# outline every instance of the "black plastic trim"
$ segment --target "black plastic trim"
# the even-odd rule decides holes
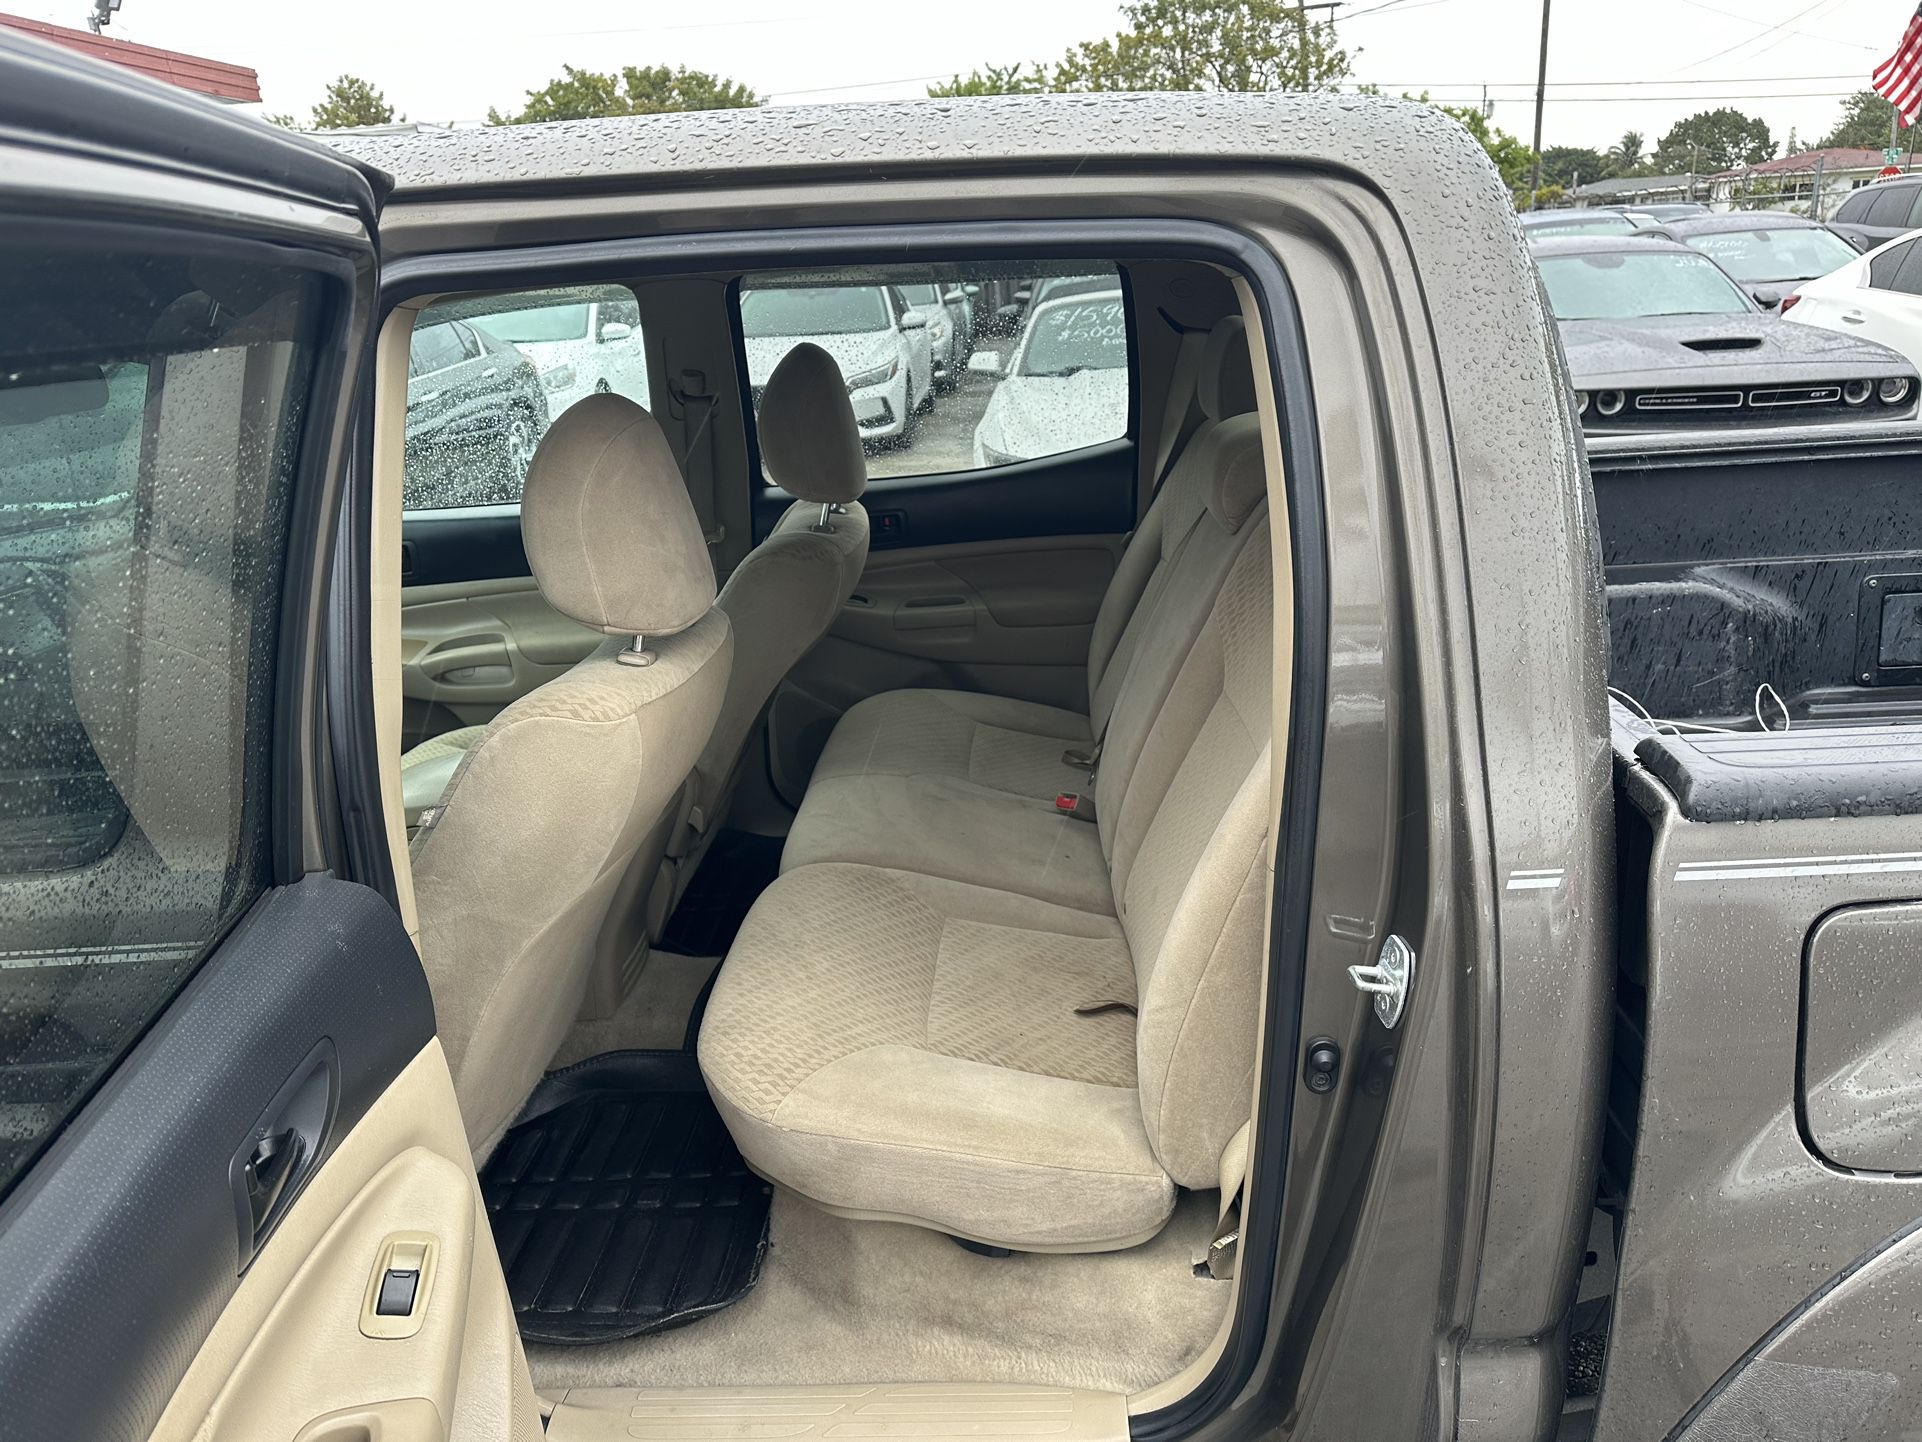
[[[406,588],[440,584],[531,577],[522,534],[518,506],[496,506],[408,512],[403,515],[403,539],[411,551],[412,569],[402,580]]]
[[[1040,459],[982,470],[872,479],[862,500],[869,511],[900,511],[907,517],[906,546],[1036,537],[1125,533],[1135,526],[1137,450],[1133,439],[1124,438]],[[756,485],[752,503],[755,540],[764,539],[795,499],[783,490]]]
[[[576,281],[629,280],[698,270],[792,268],[816,259],[847,265],[1007,257],[1193,260],[1219,264],[1250,281],[1281,397],[1280,429],[1295,595],[1293,694],[1277,863],[1268,1006],[1270,1031],[1260,1086],[1272,1100],[1254,1144],[1237,1262],[1242,1284],[1229,1339],[1207,1377],[1172,1406],[1131,1419],[1131,1436],[1141,1442],[1167,1442],[1229,1417],[1236,1397],[1276,1385],[1284,1362],[1270,1330],[1276,1304],[1273,1287],[1250,1284],[1277,1271],[1309,934],[1310,904],[1327,699],[1329,588],[1320,457],[1305,337],[1293,289],[1276,256],[1251,236],[1215,223],[1175,219],[997,222],[828,228],[651,237],[410,258],[388,266],[383,276],[382,311],[417,295],[457,288],[519,288]]]
[[[395,912],[371,889],[319,877],[268,893],[170,1006],[0,1210],[0,1378],[5,1383],[7,1436],[144,1442],[237,1285],[242,1270],[229,1163],[278,1092],[324,1038],[332,1038],[340,1068],[334,1130],[319,1163],[435,1034],[435,1017],[425,975]]]

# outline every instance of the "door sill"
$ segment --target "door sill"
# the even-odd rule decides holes
[[[833,1436],[869,1439],[925,1439],[933,1431],[978,1442],[1048,1436],[1063,1442],[1125,1442],[1129,1432],[1126,1399],[1121,1393],[1042,1386],[954,1383],[726,1388],[572,1388],[562,1395],[549,1420],[545,1442],[710,1442],[714,1439],[779,1436],[783,1442],[819,1442]]]

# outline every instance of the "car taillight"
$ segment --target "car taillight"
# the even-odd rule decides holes
[[[1785,314],[1800,302],[1801,296],[1799,292],[1792,292],[1781,300],[1779,309],[1781,314]]]

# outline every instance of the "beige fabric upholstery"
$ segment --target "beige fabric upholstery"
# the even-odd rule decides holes
[[[557,611],[611,635],[667,636],[686,630],[705,615],[715,599],[715,583],[704,537],[664,435],[647,410],[614,393],[595,393],[576,402],[549,426],[528,469],[521,506],[522,531],[529,562],[544,597]],[[655,483],[671,476],[671,486]]]
[[[1257,403],[1252,366],[1244,321],[1238,316],[1224,318],[1210,330],[1198,368],[1196,398],[1204,414],[1216,421],[1256,411]]]
[[[956,832],[941,804],[920,811],[926,835],[912,854],[928,874],[902,866],[839,862],[792,866],[759,899],[724,964],[701,1031],[700,1058],[711,1089],[746,1158],[763,1173],[828,1206],[895,1217],[1005,1246],[1100,1249],[1134,1244],[1159,1225],[1171,1205],[1171,1184],[1213,1186],[1221,1149],[1249,1114],[1267,888],[1273,595],[1265,515],[1245,526],[1214,601],[1185,646],[1164,628],[1142,650],[1180,649],[1176,680],[1147,719],[1124,784],[1110,788],[1102,761],[1102,827],[1059,821],[1105,843],[1105,869],[1084,848],[1082,884],[1107,890],[1100,904],[1061,905],[1024,891],[953,879],[986,855],[1023,845],[1013,797],[952,776],[849,775],[827,781],[883,798],[893,786],[948,802],[970,791],[979,811]],[[1117,715],[1133,714],[1133,684],[1122,689]],[[859,829],[859,813],[841,801],[847,832]]]
[[[798,499],[818,503],[851,503],[861,499],[868,475],[858,427],[840,368],[827,351],[811,342],[794,345],[774,368],[763,392],[757,424],[766,478]]]
[[[549,519],[563,496],[582,516],[547,530],[536,578],[617,600],[592,606],[601,621],[650,619],[646,664],[633,664],[627,636],[612,637],[575,668],[510,705],[465,749],[437,814],[413,839],[412,855],[423,959],[432,986],[440,1032],[475,1152],[484,1158],[532,1088],[578,1012],[602,923],[638,852],[661,833],[664,814],[687,776],[720,711],[734,643],[728,617],[710,606],[712,578],[675,565],[644,583],[611,576],[623,547],[606,541],[633,531],[625,519],[600,527],[597,511],[613,504],[652,518],[665,535],[699,536],[685,487],[650,415],[628,402],[581,413],[593,397],[571,409],[548,435],[566,428],[559,451],[543,448],[530,472],[530,499],[538,471]],[[584,483],[561,469],[570,458],[591,476]],[[584,553],[570,566],[564,550],[569,535]],[[579,582],[599,567],[601,582]]]
[[[1132,1018],[1123,1010],[1078,1016],[1079,1005],[1134,999],[1134,978],[1126,944],[1113,920],[910,873],[832,864],[791,873],[764,894],[731,950],[704,1017],[700,1053],[711,1089],[751,1166],[829,1206],[884,1213],[1007,1246],[1125,1246],[1155,1232],[1173,1209],[1173,1189],[1150,1150],[1137,1099]]]
[[[869,541],[869,519],[857,499],[866,485],[866,468],[852,406],[836,363],[821,348],[805,343],[792,349],[774,370],[763,393],[759,433],[770,478],[803,498],[787,510],[768,537],[739,563],[720,594],[717,607],[729,617],[736,638],[733,667],[722,713],[697,763],[690,812],[710,836],[719,820],[746,740],[779,682],[826,631],[865,570]]]
[[[402,755],[400,763],[403,801],[409,832],[417,826],[425,812],[438,805],[468,753],[484,733],[484,726],[471,726],[450,731],[422,742]]]

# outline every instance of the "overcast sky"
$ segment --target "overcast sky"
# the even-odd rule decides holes
[[[660,62],[721,72],[780,104],[920,96],[930,80],[987,63],[1054,58],[1071,43],[1117,29],[1120,6],[1098,0],[964,0],[883,4],[820,0],[706,0],[690,5],[570,0],[328,0],[317,5],[268,0],[126,0],[110,35],[250,65],[259,71],[266,109],[304,116],[330,79],[345,71],[370,79],[412,120],[479,120],[491,105],[509,108],[568,64],[599,69]],[[1830,127],[1841,95],[1866,85],[1870,68],[1894,48],[1916,0],[1559,0],[1552,28],[1545,144],[1607,146],[1633,128],[1653,144],[1672,122],[1697,109],[1732,103],[1767,120],[1779,144],[1793,128],[1808,142]],[[1497,126],[1528,139],[1540,17],[1537,0],[1353,0],[1336,13],[1341,39],[1356,54],[1356,78],[1396,92],[1429,90],[1438,100],[1474,102],[1489,85]],[[12,12],[74,26],[84,23],[86,0],[0,0]]]

